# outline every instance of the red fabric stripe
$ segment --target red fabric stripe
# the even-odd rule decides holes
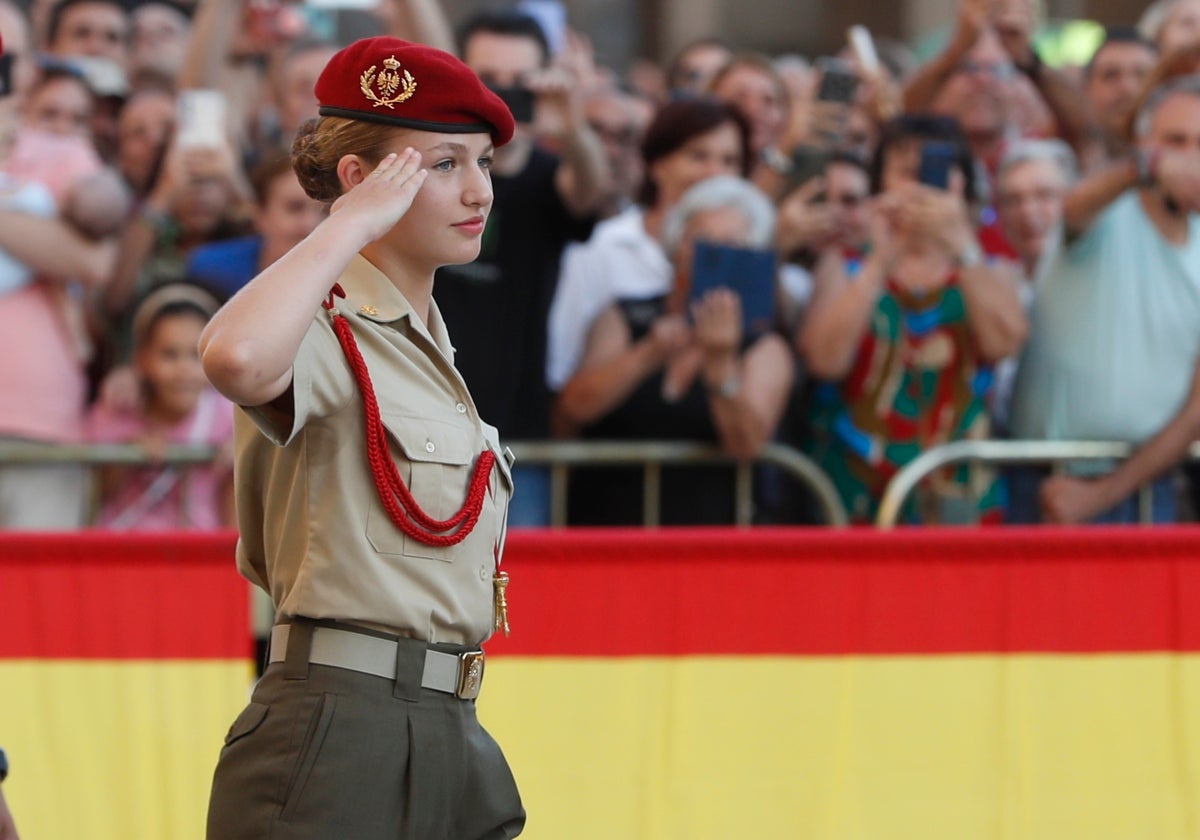
[[[1200,651],[1200,528],[1128,529],[930,530],[875,531],[674,529],[655,531],[592,530],[512,532],[505,568],[513,575],[508,595],[514,636],[489,642],[491,653],[572,656],[677,655],[809,655],[958,653]],[[0,658],[241,658],[249,655],[246,584],[233,571],[233,536],[6,535],[0,536]]]
[[[508,592],[512,638],[493,637],[488,651],[500,654],[584,656],[663,655],[810,655],[1065,652],[1200,651],[1200,528],[986,529],[872,531],[784,530],[708,530],[512,532],[505,565],[512,577]]]
[[[0,658],[169,659],[252,658],[247,585],[235,572],[233,535],[118,535],[99,532],[73,535],[0,534],[0,615],[4,616],[0,633]]]

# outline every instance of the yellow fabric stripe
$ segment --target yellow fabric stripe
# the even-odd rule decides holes
[[[148,661],[0,660],[0,744],[9,754],[12,772],[3,789],[23,838],[87,838],[91,840],[190,840],[203,838],[209,786],[225,732],[247,699],[253,668],[244,661]]]
[[[647,658],[587,659],[495,657],[489,664],[479,714],[509,756],[529,810],[529,840],[795,838],[861,840],[1190,838],[1200,834],[1200,655],[1142,655],[769,658]],[[250,666],[236,662],[8,662],[0,663],[0,741],[11,753],[14,775],[4,787],[24,838],[200,840],[210,782],[223,734],[248,697]]]
[[[1196,838],[1200,830],[1200,655],[1138,655],[777,658],[595,659],[508,658],[490,663],[480,704],[480,717],[506,751],[527,804],[529,840],[804,838],[808,840],[923,840]]]

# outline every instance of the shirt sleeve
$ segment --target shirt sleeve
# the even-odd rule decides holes
[[[547,334],[546,382],[549,389],[556,393],[562,389],[575,371],[582,357],[591,323],[603,308],[605,302],[598,292],[599,282],[593,269],[595,261],[588,244],[570,246],[564,254],[558,287],[550,309]]]
[[[293,363],[291,384],[286,392],[274,401],[260,406],[243,407],[246,414],[265,437],[278,446],[287,446],[310,420],[331,415],[345,406],[357,390],[342,348],[326,315],[322,311],[314,319],[304,337]]]

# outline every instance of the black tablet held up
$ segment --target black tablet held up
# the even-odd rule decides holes
[[[708,290],[724,287],[736,292],[740,298],[743,318],[743,334],[747,337],[762,335],[774,327],[777,266],[776,254],[771,250],[744,248],[701,241],[695,244],[690,294],[692,300],[699,300]]]

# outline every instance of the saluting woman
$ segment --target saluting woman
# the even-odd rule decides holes
[[[332,205],[330,215],[307,238],[242,289],[213,319],[200,339],[204,368],[215,386],[238,405],[235,472],[241,573],[270,593],[277,613],[267,670],[226,738],[214,779],[207,830],[211,840],[241,838],[509,838],[521,833],[525,817],[512,775],[498,746],[476,720],[475,703],[484,670],[479,644],[506,621],[500,558],[511,486],[509,467],[495,430],[483,422],[453,362],[453,349],[432,295],[435,268],[474,260],[492,203],[489,168],[494,149],[511,138],[514,123],[505,105],[457,58],[422,45],[381,37],[356,42],[333,56],[315,85],[321,116],[301,130],[293,148],[294,166],[309,195]]]

